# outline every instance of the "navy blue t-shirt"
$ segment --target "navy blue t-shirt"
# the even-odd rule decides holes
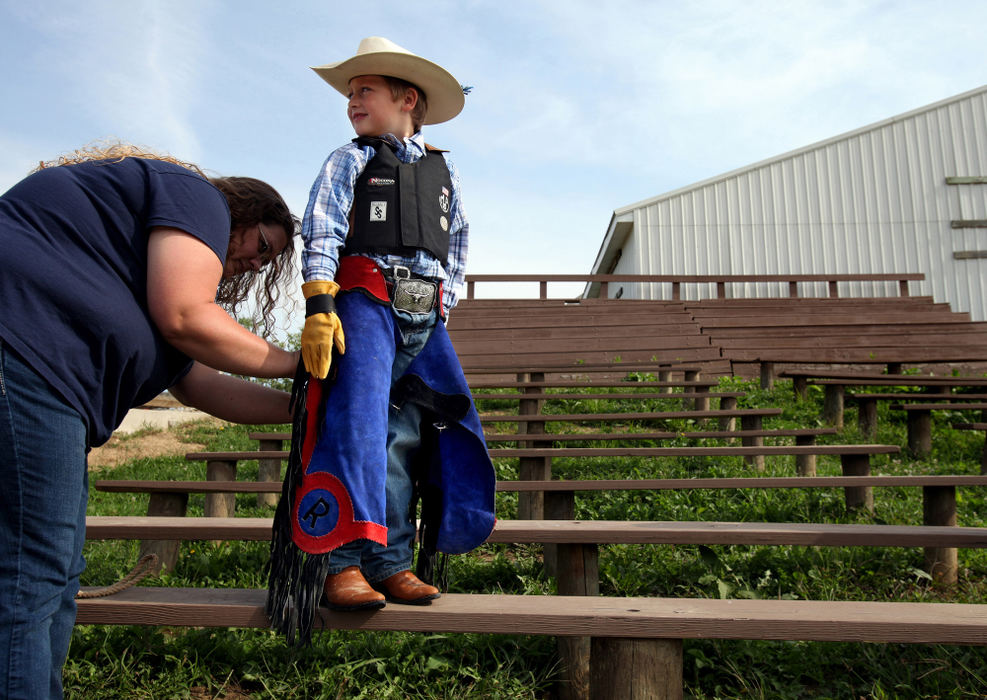
[[[201,239],[225,262],[230,231],[230,215],[225,196],[202,176],[164,161],[128,158],[121,161],[97,161],[46,169],[31,175],[0,196],[0,338],[53,386],[86,419],[90,447],[104,443],[131,408],[146,402],[179,380],[191,367],[191,359],[165,342],[149,316],[147,300],[147,245],[150,228],[158,226],[177,228]]]

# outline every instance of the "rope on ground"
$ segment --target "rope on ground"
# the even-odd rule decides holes
[[[157,567],[158,559],[157,554],[150,553],[143,556],[125,577],[110,586],[86,591],[79,591],[76,595],[76,599],[104,597],[115,594],[134,585],[153,571]]]

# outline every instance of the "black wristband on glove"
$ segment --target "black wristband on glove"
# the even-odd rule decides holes
[[[318,294],[306,299],[306,318],[321,313],[336,313],[336,308],[333,296],[329,294]]]

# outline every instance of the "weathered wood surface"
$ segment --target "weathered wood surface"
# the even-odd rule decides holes
[[[697,489],[790,488],[795,489],[824,488],[840,488],[863,485],[881,487],[962,486],[968,487],[987,486],[987,475],[914,475],[888,476],[815,477],[734,477],[722,478],[708,477],[686,478],[570,480],[497,481],[496,490],[506,492],[533,491],[559,491],[670,490]],[[93,489],[106,492],[179,493],[235,492],[243,493],[280,492],[282,482],[219,482],[199,481],[111,480],[93,481]]]
[[[382,630],[616,637],[622,638],[751,639],[920,643],[987,645],[987,605],[973,604],[659,598],[624,598],[487,594],[446,594],[428,606],[391,605],[377,611],[339,613],[320,608],[321,625],[327,629]],[[263,608],[267,590],[133,587],[112,596],[78,600],[78,624],[123,624],[208,627],[269,627]]]
[[[595,457],[634,456],[706,456],[791,455],[808,454],[827,455],[862,454],[892,454],[900,451],[899,446],[858,444],[860,445],[786,445],[730,446],[655,447],[559,448],[494,448],[489,450],[491,457],[572,457],[591,456]],[[189,461],[248,460],[263,458],[276,458],[287,459],[288,451],[232,451],[228,452],[211,452],[189,453],[185,456]],[[543,436],[519,435],[518,439],[529,440],[538,439]],[[514,416],[516,420],[535,420],[531,417]]]
[[[768,523],[689,521],[627,521],[519,520],[500,519],[486,542],[495,543],[630,544],[687,544],[837,546],[951,547],[968,548],[987,548],[987,528],[927,526],[800,523]],[[87,539],[170,539],[189,540],[212,539],[255,541],[269,541],[273,521],[269,518],[154,517],[128,516],[88,516],[87,521]]]

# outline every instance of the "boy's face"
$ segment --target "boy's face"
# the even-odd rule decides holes
[[[402,99],[394,100],[388,83],[382,76],[368,75],[353,78],[349,83],[350,91],[347,109],[348,116],[355,131],[358,136],[381,136],[390,132],[400,139],[410,136],[414,133],[411,114],[416,98],[410,90]]]

